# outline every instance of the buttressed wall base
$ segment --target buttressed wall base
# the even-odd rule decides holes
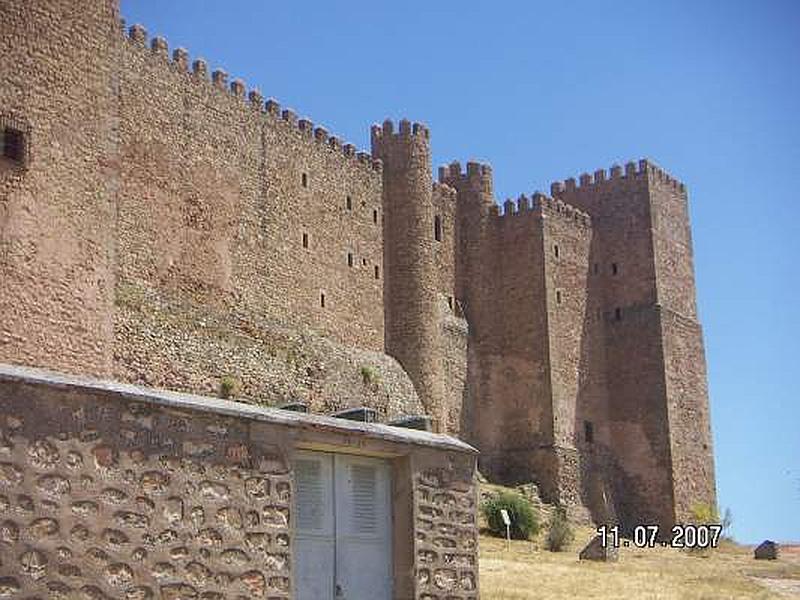
[[[694,505],[716,503],[702,332],[696,315],[693,261],[685,187],[646,160],[588,174],[497,207],[490,166],[473,162],[440,168],[438,182],[431,179],[429,128],[405,121],[372,127],[372,153],[363,152],[218,70],[148,34],[139,26],[121,28],[117,1],[7,0],[0,21],[0,124],[10,143],[0,162],[0,360],[186,391],[213,393],[226,377],[240,400],[269,404],[302,401],[319,413],[363,404],[377,409],[381,419],[420,413],[431,415],[438,429],[459,435],[482,450],[481,467],[495,481],[536,481],[544,498],[602,522],[670,524],[688,517]]]

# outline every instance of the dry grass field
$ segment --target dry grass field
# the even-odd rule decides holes
[[[578,552],[593,535],[590,529],[581,529],[568,552],[554,553],[543,550],[539,542],[513,542],[509,551],[504,540],[486,536],[481,537],[480,579],[481,599],[486,600],[525,600],[532,599],[557,600],[576,599],[707,600],[800,598],[800,552],[786,548],[778,561],[754,561],[751,548],[726,542],[704,557],[678,550],[662,549],[620,549],[620,562],[604,564],[577,560]]]

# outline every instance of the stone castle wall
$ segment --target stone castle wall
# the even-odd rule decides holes
[[[506,204],[501,215],[493,197],[491,167],[473,162],[443,167],[432,182],[429,128],[405,121],[372,127],[372,155],[362,152],[217,70],[135,27],[122,32],[115,0],[80,5],[42,0],[4,3],[0,34],[0,121],[27,133],[29,155],[23,166],[0,158],[0,309],[0,361],[112,376],[118,380],[213,394],[227,375],[236,381],[240,399],[270,404],[302,400],[321,413],[359,404],[376,407],[382,420],[408,413],[431,414],[438,428],[461,435],[481,447],[483,469],[500,480],[537,481],[545,497],[632,522],[669,521],[687,514],[693,503],[715,501],[702,333],[697,318],[687,200],[684,187],[646,160],[553,185],[551,193]]]

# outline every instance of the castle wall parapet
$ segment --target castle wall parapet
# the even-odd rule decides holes
[[[369,153],[357,150],[350,144],[343,144],[339,138],[330,134],[326,128],[317,126],[308,118],[298,118],[296,113],[290,109],[282,110],[280,104],[272,98],[265,101],[261,92],[257,89],[248,90],[245,80],[237,78],[229,82],[229,74],[221,69],[209,70],[208,61],[199,57],[192,62],[186,49],[182,48],[175,49],[170,58],[168,42],[165,38],[158,36],[151,39],[148,45],[148,35],[146,29],[137,23],[128,28],[127,39],[131,45],[139,47],[143,52],[148,52],[162,59],[166,65],[181,73],[187,73],[199,80],[207,81],[216,89],[227,92],[266,117],[270,117],[298,130],[305,137],[326,147],[331,151],[339,153],[367,169],[379,172],[383,168],[380,160],[372,159]],[[412,126],[408,124],[408,129],[415,134],[420,130],[421,125],[416,123]],[[424,135],[429,135],[428,129],[424,127]]]
[[[602,169],[595,170],[593,174],[583,173],[577,179],[573,178],[551,183],[551,196],[556,197],[579,190],[589,190],[598,189],[628,181],[640,181],[647,178],[651,180],[660,182],[682,193],[685,193],[685,185],[662,169],[647,159],[642,159],[637,162],[629,161],[623,166],[617,164],[612,166],[608,170]]]
[[[524,194],[520,195],[516,200],[508,199],[502,204],[502,212],[498,209],[493,215],[500,219],[523,218],[527,215],[544,216],[559,218],[582,227],[591,227],[591,218],[589,214],[567,203],[536,191],[530,198]]]

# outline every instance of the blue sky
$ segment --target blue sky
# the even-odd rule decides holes
[[[128,23],[143,22],[151,35],[166,35],[171,47],[182,46],[286,105],[367,150],[369,125],[389,117],[425,121],[431,129],[435,165],[472,158],[492,163],[498,199],[549,188],[550,182],[627,160],[649,157],[687,184],[690,193],[700,314],[705,330],[720,505],[733,511],[735,536],[741,541],[800,540],[800,332],[796,306],[800,298],[800,197],[800,3],[791,1],[573,2],[368,1],[293,2],[170,0],[122,0],[122,12]]]

